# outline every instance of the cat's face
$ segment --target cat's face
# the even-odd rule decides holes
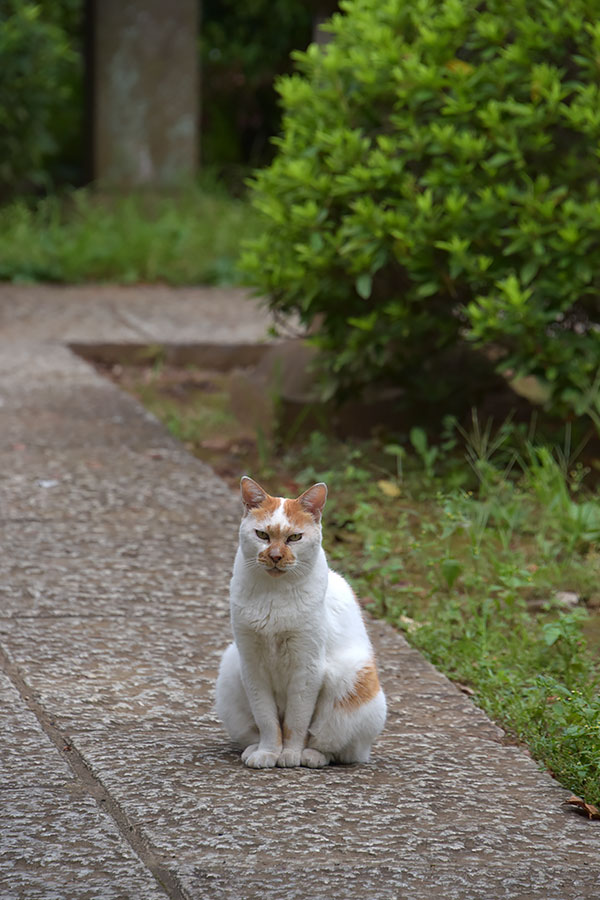
[[[322,483],[314,485],[296,499],[271,497],[260,485],[245,475],[241,482],[241,490],[244,507],[244,515],[240,528],[240,547],[249,567],[258,567],[274,579],[280,578],[294,574],[301,575],[312,565],[321,545],[321,515],[327,495],[326,485]]]

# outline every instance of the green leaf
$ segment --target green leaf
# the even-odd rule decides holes
[[[413,446],[422,458],[426,454],[428,447],[427,437],[425,431],[421,428],[414,426],[410,431],[409,438]]]
[[[520,272],[520,279],[522,284],[526,286],[531,282],[537,273],[539,268],[539,263],[534,260],[530,260],[523,265]]]
[[[369,332],[374,330],[377,319],[377,313],[373,313],[363,317],[349,317],[347,320],[348,324],[362,331]]]
[[[319,232],[313,232],[310,236],[310,246],[313,251],[317,253],[323,249],[324,243],[323,239]]]
[[[449,589],[451,589],[463,570],[463,566],[458,560],[451,558],[446,558],[441,561],[440,568],[443,576]]]
[[[421,298],[425,298],[430,296],[434,294],[439,290],[439,286],[437,282],[429,281],[419,286],[416,292],[416,295]]]
[[[549,647],[554,645],[559,640],[562,635],[562,630],[560,626],[550,623],[542,628],[542,636],[545,644]]]
[[[355,282],[356,290],[360,297],[366,300],[371,296],[372,288],[372,276],[368,273],[363,273],[358,276]]]

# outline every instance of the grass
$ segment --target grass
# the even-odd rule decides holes
[[[19,199],[0,210],[0,280],[69,282],[108,281],[127,283],[163,281],[172,284],[222,284],[235,282],[235,264],[241,239],[252,232],[254,216],[246,202],[231,197],[215,183],[206,180],[167,194],[139,192],[122,195],[99,194],[83,189],[60,196],[50,196],[31,204]]]
[[[325,479],[331,486],[329,557],[350,577],[360,595],[369,599],[370,610],[394,623],[436,666],[471,692],[475,701],[520,741],[568,788],[596,804],[600,803],[600,707],[598,659],[586,649],[585,630],[589,616],[584,606],[563,610],[556,599],[559,592],[568,590],[597,604],[600,579],[600,519],[596,502],[585,493],[581,468],[565,468],[547,447],[535,447],[525,441],[520,449],[508,449],[509,429],[486,458],[470,437],[471,468],[466,470],[457,454],[445,455],[438,445],[435,458],[424,434],[413,430],[412,453],[400,445],[339,448],[340,458],[332,467],[332,449],[317,436],[301,453],[308,466],[300,470],[300,482]],[[403,461],[403,467],[390,475],[385,473],[385,449]]]
[[[409,641],[469,694],[561,782],[589,803],[600,804],[600,504],[588,484],[591,472],[566,449],[535,444],[529,434],[507,424],[496,430],[481,426],[475,416],[467,433],[448,420],[438,443],[432,446],[423,430],[413,427],[403,441],[339,442],[318,432],[286,449],[272,446],[261,436],[252,441],[228,411],[226,376],[218,376],[207,389],[206,374],[152,370],[141,374],[121,373],[121,383],[140,397],[187,445],[234,485],[246,470],[273,492],[294,495],[315,481],[326,480],[330,490],[325,519],[325,544],[332,565],[344,573],[371,610],[404,631]],[[582,601],[573,609],[560,606],[559,594],[569,590]]]

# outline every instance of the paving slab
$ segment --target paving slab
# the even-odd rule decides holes
[[[246,770],[214,717],[213,688],[220,654],[229,640],[227,589],[236,542],[239,501],[211,470],[189,455],[147,412],[53,339],[33,341],[13,333],[4,341],[0,330],[0,665],[0,748],[4,825],[0,830],[0,898],[169,898],[180,900],[314,900],[398,900],[505,898],[512,900],[584,900],[600,892],[600,823],[581,818],[562,805],[568,795],[495,725],[386,624],[370,622],[390,709],[388,723],[369,765],[309,770]]]
[[[42,729],[36,716],[26,706],[22,697],[8,678],[0,671],[0,760],[0,895],[3,900],[64,900],[71,897],[79,900],[119,900],[126,897],[153,900],[164,898],[164,891],[124,838],[112,819],[100,810],[96,801],[83,787],[67,763]]]
[[[129,343],[163,343],[212,342],[223,345],[239,343],[259,343],[267,340],[272,318],[263,303],[242,288],[192,287],[179,288],[153,284],[138,286],[99,284],[64,285],[0,283],[0,334],[3,339],[42,342],[57,342],[62,344],[114,342]]]
[[[5,340],[62,344],[93,362],[108,365],[120,363],[146,364],[158,361],[178,366],[195,366],[220,371],[257,366],[273,346],[281,345],[282,339],[274,334],[275,320],[264,301],[242,288],[194,287],[177,288],[166,285],[64,285],[0,283],[0,336]],[[287,336],[296,336],[302,332],[293,316],[284,321],[279,317],[276,330]]]

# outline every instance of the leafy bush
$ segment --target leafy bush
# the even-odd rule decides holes
[[[480,346],[494,345],[500,368],[541,378],[554,409],[598,413],[599,382],[594,380],[600,354],[598,294],[600,289],[600,187],[598,176],[600,129],[600,3],[596,0],[384,0],[345,0],[331,22],[332,43],[295,54],[299,72],[278,82],[284,110],[283,133],[273,165],[254,176],[254,204],[263,214],[266,225],[242,256],[246,278],[280,310],[297,310],[305,323],[319,323],[318,343],[329,353],[330,370],[339,390],[390,377],[416,389],[431,387],[422,377],[429,360],[466,337]]]
[[[63,23],[76,8],[72,0],[47,4],[44,15],[39,4],[23,0],[0,0],[0,139],[0,198],[4,198],[20,189],[48,184],[48,164],[65,143],[65,133],[72,123],[69,107],[76,72],[80,70],[80,62],[71,47]]]

